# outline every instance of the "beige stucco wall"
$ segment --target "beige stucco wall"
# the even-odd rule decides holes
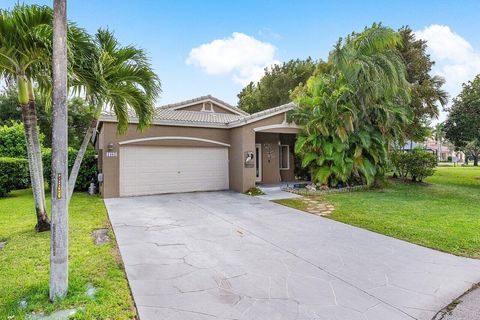
[[[293,134],[274,133],[266,132],[256,132],[256,144],[260,143],[262,146],[262,179],[261,183],[269,184],[276,183],[283,181],[295,181],[294,166],[294,156],[293,151],[295,140],[295,135]],[[289,170],[280,170],[279,165],[279,144],[285,145],[289,145]],[[269,156],[267,149],[267,144],[271,148]]]
[[[162,126],[153,126],[141,133],[136,131],[136,125],[130,123],[127,134],[121,135],[117,135],[116,130],[116,123],[104,122],[100,132],[99,143],[99,157],[101,165],[101,171],[104,176],[104,181],[100,185],[100,191],[105,198],[119,197],[119,160],[121,153],[121,147],[118,142],[142,138],[168,136],[191,137],[211,140],[229,144],[230,142],[230,132],[226,129]],[[181,140],[156,140],[145,142],[136,142],[135,145],[176,146],[195,146],[199,147],[206,146],[216,146],[211,144],[197,141]],[[109,143],[113,143],[113,151],[118,153],[116,157],[106,157],[107,148]]]
[[[282,181],[294,181],[295,179],[294,147],[296,139],[296,135],[292,134],[280,134],[280,141],[282,145],[289,145],[289,169],[287,170],[280,170],[281,180]]]
[[[263,159],[263,183],[274,183],[284,180],[293,180],[293,158],[291,158],[290,165],[291,171],[280,173],[278,162],[278,142],[282,134],[276,133],[256,133],[254,129],[265,126],[284,123],[285,117],[284,113],[234,128],[197,128],[191,127],[155,125],[141,133],[136,131],[136,124],[129,125],[128,132],[124,135],[116,135],[116,123],[108,122],[103,122],[98,140],[99,158],[99,164],[104,177],[104,182],[99,186],[103,196],[107,198],[119,196],[119,160],[122,149],[119,142],[141,138],[171,136],[201,138],[229,144],[229,173],[230,189],[240,192],[244,192],[255,185],[255,168],[245,168],[244,161],[244,152],[249,151],[255,152],[256,137],[261,137],[262,141],[267,141],[272,144],[272,151],[270,162],[266,153],[262,151]],[[152,141],[135,142],[134,144],[143,145],[168,146],[215,146],[209,143],[184,140],[156,140]],[[107,147],[110,143],[113,144],[113,151],[118,153],[116,157],[106,157]]]
[[[261,182],[267,184],[277,183],[281,181],[279,166],[279,133],[267,133],[257,132],[256,135],[256,143],[261,144],[262,156],[262,177]]]
[[[262,183],[276,183],[282,181],[293,180],[294,175],[293,170],[293,155],[291,155],[290,170],[284,173],[285,180],[283,180],[279,169],[278,158],[278,143],[280,135],[277,133],[273,133],[269,130],[268,134],[263,132],[255,132],[255,128],[281,124],[285,122],[285,114],[283,113],[271,117],[247,124],[241,127],[231,129],[231,147],[230,152],[237,156],[241,154],[242,158],[241,161],[235,161],[233,154],[230,158],[230,185],[231,189],[240,192],[244,192],[256,185],[255,176],[255,168],[244,168],[244,151],[255,151],[255,144],[260,143],[257,139],[262,139],[272,144],[272,152],[270,162],[268,162],[268,157],[262,145]],[[289,133],[295,133],[299,130],[290,128],[286,131]],[[276,129],[280,132],[284,132],[285,129]]]

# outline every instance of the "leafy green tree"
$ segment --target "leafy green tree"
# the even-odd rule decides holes
[[[73,148],[77,150],[79,149],[83,140],[83,136],[90,124],[95,111],[92,105],[88,103],[85,99],[78,97],[72,97],[68,102],[68,146]],[[51,142],[51,138],[47,141]]]
[[[375,177],[383,175],[386,167],[389,147],[392,142],[402,138],[402,127],[409,122],[409,114],[407,106],[409,102],[409,87],[406,77],[405,65],[397,49],[401,39],[398,33],[389,28],[375,24],[370,28],[366,28],[362,33],[353,33],[344,39],[340,39],[329,56],[330,72],[311,77],[303,88],[296,90],[296,101],[299,106],[293,113],[292,119],[304,127],[296,142],[295,151],[303,157],[302,166],[311,166],[313,179],[316,183],[335,185],[339,183],[364,182],[370,185],[374,182]]]
[[[471,157],[473,158],[474,166],[478,166],[478,161],[480,157],[480,140],[479,142],[478,138],[467,143],[465,147],[464,146],[464,151],[467,157]]]
[[[89,126],[93,115],[93,107],[80,97],[73,97],[68,102],[68,124],[69,146],[79,150],[82,141],[82,137]],[[13,123],[21,121],[21,115],[18,111],[18,98],[16,94],[13,90],[7,90],[0,95],[0,125],[9,125]],[[41,98],[36,104],[37,110],[37,122],[40,134],[44,136],[44,140],[43,145],[47,147],[51,147],[52,136],[51,135],[51,125],[52,127],[51,115],[45,107]]]
[[[420,39],[416,39],[415,35],[409,27],[403,27],[398,31],[402,40],[397,47],[400,54],[405,62],[406,68],[406,79],[410,83],[411,93],[411,99],[409,106],[414,115],[411,123],[405,126],[404,130],[407,139],[419,142],[428,137],[429,133],[428,127],[430,119],[439,117],[439,104],[443,107],[448,103],[448,94],[442,88],[445,81],[441,76],[430,76],[431,69],[434,63],[426,52],[427,46],[427,41]]]
[[[449,109],[447,119],[444,124],[445,136],[458,150],[464,150],[468,143],[475,141],[480,141],[480,75],[477,75],[473,80],[464,84],[461,92],[453,101],[452,105]],[[474,164],[478,166],[478,157],[471,154],[474,160]]]
[[[27,159],[27,153],[25,137],[24,132],[24,127],[22,123],[18,122],[14,122],[9,125],[0,126],[0,157],[4,157],[21,158]],[[43,146],[44,135],[40,133],[39,140],[40,138],[40,145]]]
[[[21,114],[18,109],[18,96],[16,90],[12,88],[7,87],[5,91],[0,94],[0,125],[8,125],[15,121],[21,122]]]
[[[317,62],[313,61],[310,57],[305,60],[291,60],[280,65],[275,65],[270,68],[265,69],[265,74],[256,84],[252,82],[245,87],[238,95],[239,100],[238,104],[239,108],[249,113],[254,113],[281,105],[290,102],[290,92],[296,88],[300,84],[306,82],[309,77],[313,75],[317,66]]]
[[[138,130],[143,130],[151,124],[153,117],[155,99],[161,90],[160,81],[152,68],[149,60],[143,50],[132,46],[121,46],[111,31],[99,29],[95,36],[95,58],[90,60],[84,67],[82,76],[89,81],[81,84],[86,87],[88,99],[94,107],[89,121],[90,125],[83,135],[83,139],[69,178],[69,199],[71,198],[81,163],[95,129],[102,110],[109,108],[114,112],[118,120],[117,129],[118,133],[124,133],[128,127],[129,110],[133,110],[138,118]]]
[[[22,117],[19,111],[18,95],[14,87],[7,87],[5,91],[0,94],[0,124],[9,125],[13,123],[22,121]],[[42,99],[39,91],[35,89],[34,95],[41,98],[36,99],[36,104],[37,124],[40,134],[44,136],[44,145],[50,147],[51,145],[51,117],[48,111],[45,107],[44,99]]]

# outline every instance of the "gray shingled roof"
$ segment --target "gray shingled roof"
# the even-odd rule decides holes
[[[245,117],[240,115],[223,113],[218,113],[199,111],[177,110],[164,109],[158,108],[155,113],[154,119],[159,121],[164,120],[169,120],[173,121],[210,123],[219,123],[224,124]]]
[[[226,128],[239,126],[271,115],[276,114],[293,109],[294,105],[293,103],[290,103],[276,107],[252,114],[240,115],[235,114],[219,113],[201,111],[179,110],[174,110],[172,106],[169,108],[162,107],[156,108],[154,116],[153,124],[176,125],[216,127],[222,127]],[[116,115],[112,112],[104,112],[99,121],[116,121]],[[130,113],[129,121],[133,123],[137,122],[139,120],[131,110]]]
[[[213,95],[204,95],[206,96],[202,96],[188,100],[170,104],[160,106],[156,109],[170,109],[181,106],[186,105],[193,104],[193,103],[209,99],[221,105],[223,105],[236,111],[245,115],[248,115],[248,113],[242,110],[235,106],[231,105],[224,101],[212,96]]]

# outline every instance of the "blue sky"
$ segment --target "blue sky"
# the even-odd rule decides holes
[[[422,37],[432,43],[431,54],[438,62],[433,72],[445,76],[447,80],[447,89],[452,95],[458,93],[461,83],[480,71],[480,20],[478,16],[480,1],[307,1],[211,1],[174,1],[68,0],[68,18],[93,33],[99,26],[112,28],[123,44],[135,44],[147,50],[156,71],[162,80],[163,93],[157,104],[170,103],[206,94],[211,94],[232,104],[237,104],[237,94],[247,80],[258,78],[260,70],[266,65],[295,58],[326,58],[329,51],[338,38],[374,22],[381,22],[396,29],[407,24]],[[19,1],[1,0],[0,7],[8,8]],[[53,1],[24,1],[24,2],[51,5]]]

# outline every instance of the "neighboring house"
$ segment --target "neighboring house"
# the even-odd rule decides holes
[[[459,151],[455,151],[453,146],[448,143],[442,143],[441,147],[441,151],[439,159],[441,161],[448,161],[451,156],[452,162],[455,158],[457,162],[463,163],[465,160],[465,156],[463,152]],[[430,151],[437,155],[439,150],[437,142],[433,139],[428,139],[422,143],[418,143],[410,141],[403,147],[403,151],[404,150],[408,151],[415,148],[419,148]]]
[[[179,192],[222,190],[228,189],[244,192],[258,183],[275,183],[294,180],[294,163],[293,146],[299,129],[296,125],[288,123],[286,113],[294,108],[294,104],[287,104],[253,114],[249,114],[210,95],[157,108],[152,126],[143,132],[137,132],[136,127],[137,119],[131,116],[128,131],[125,135],[116,135],[116,117],[111,115],[101,115],[96,142],[96,146],[99,151],[98,166],[101,174],[100,191],[105,198]]]

